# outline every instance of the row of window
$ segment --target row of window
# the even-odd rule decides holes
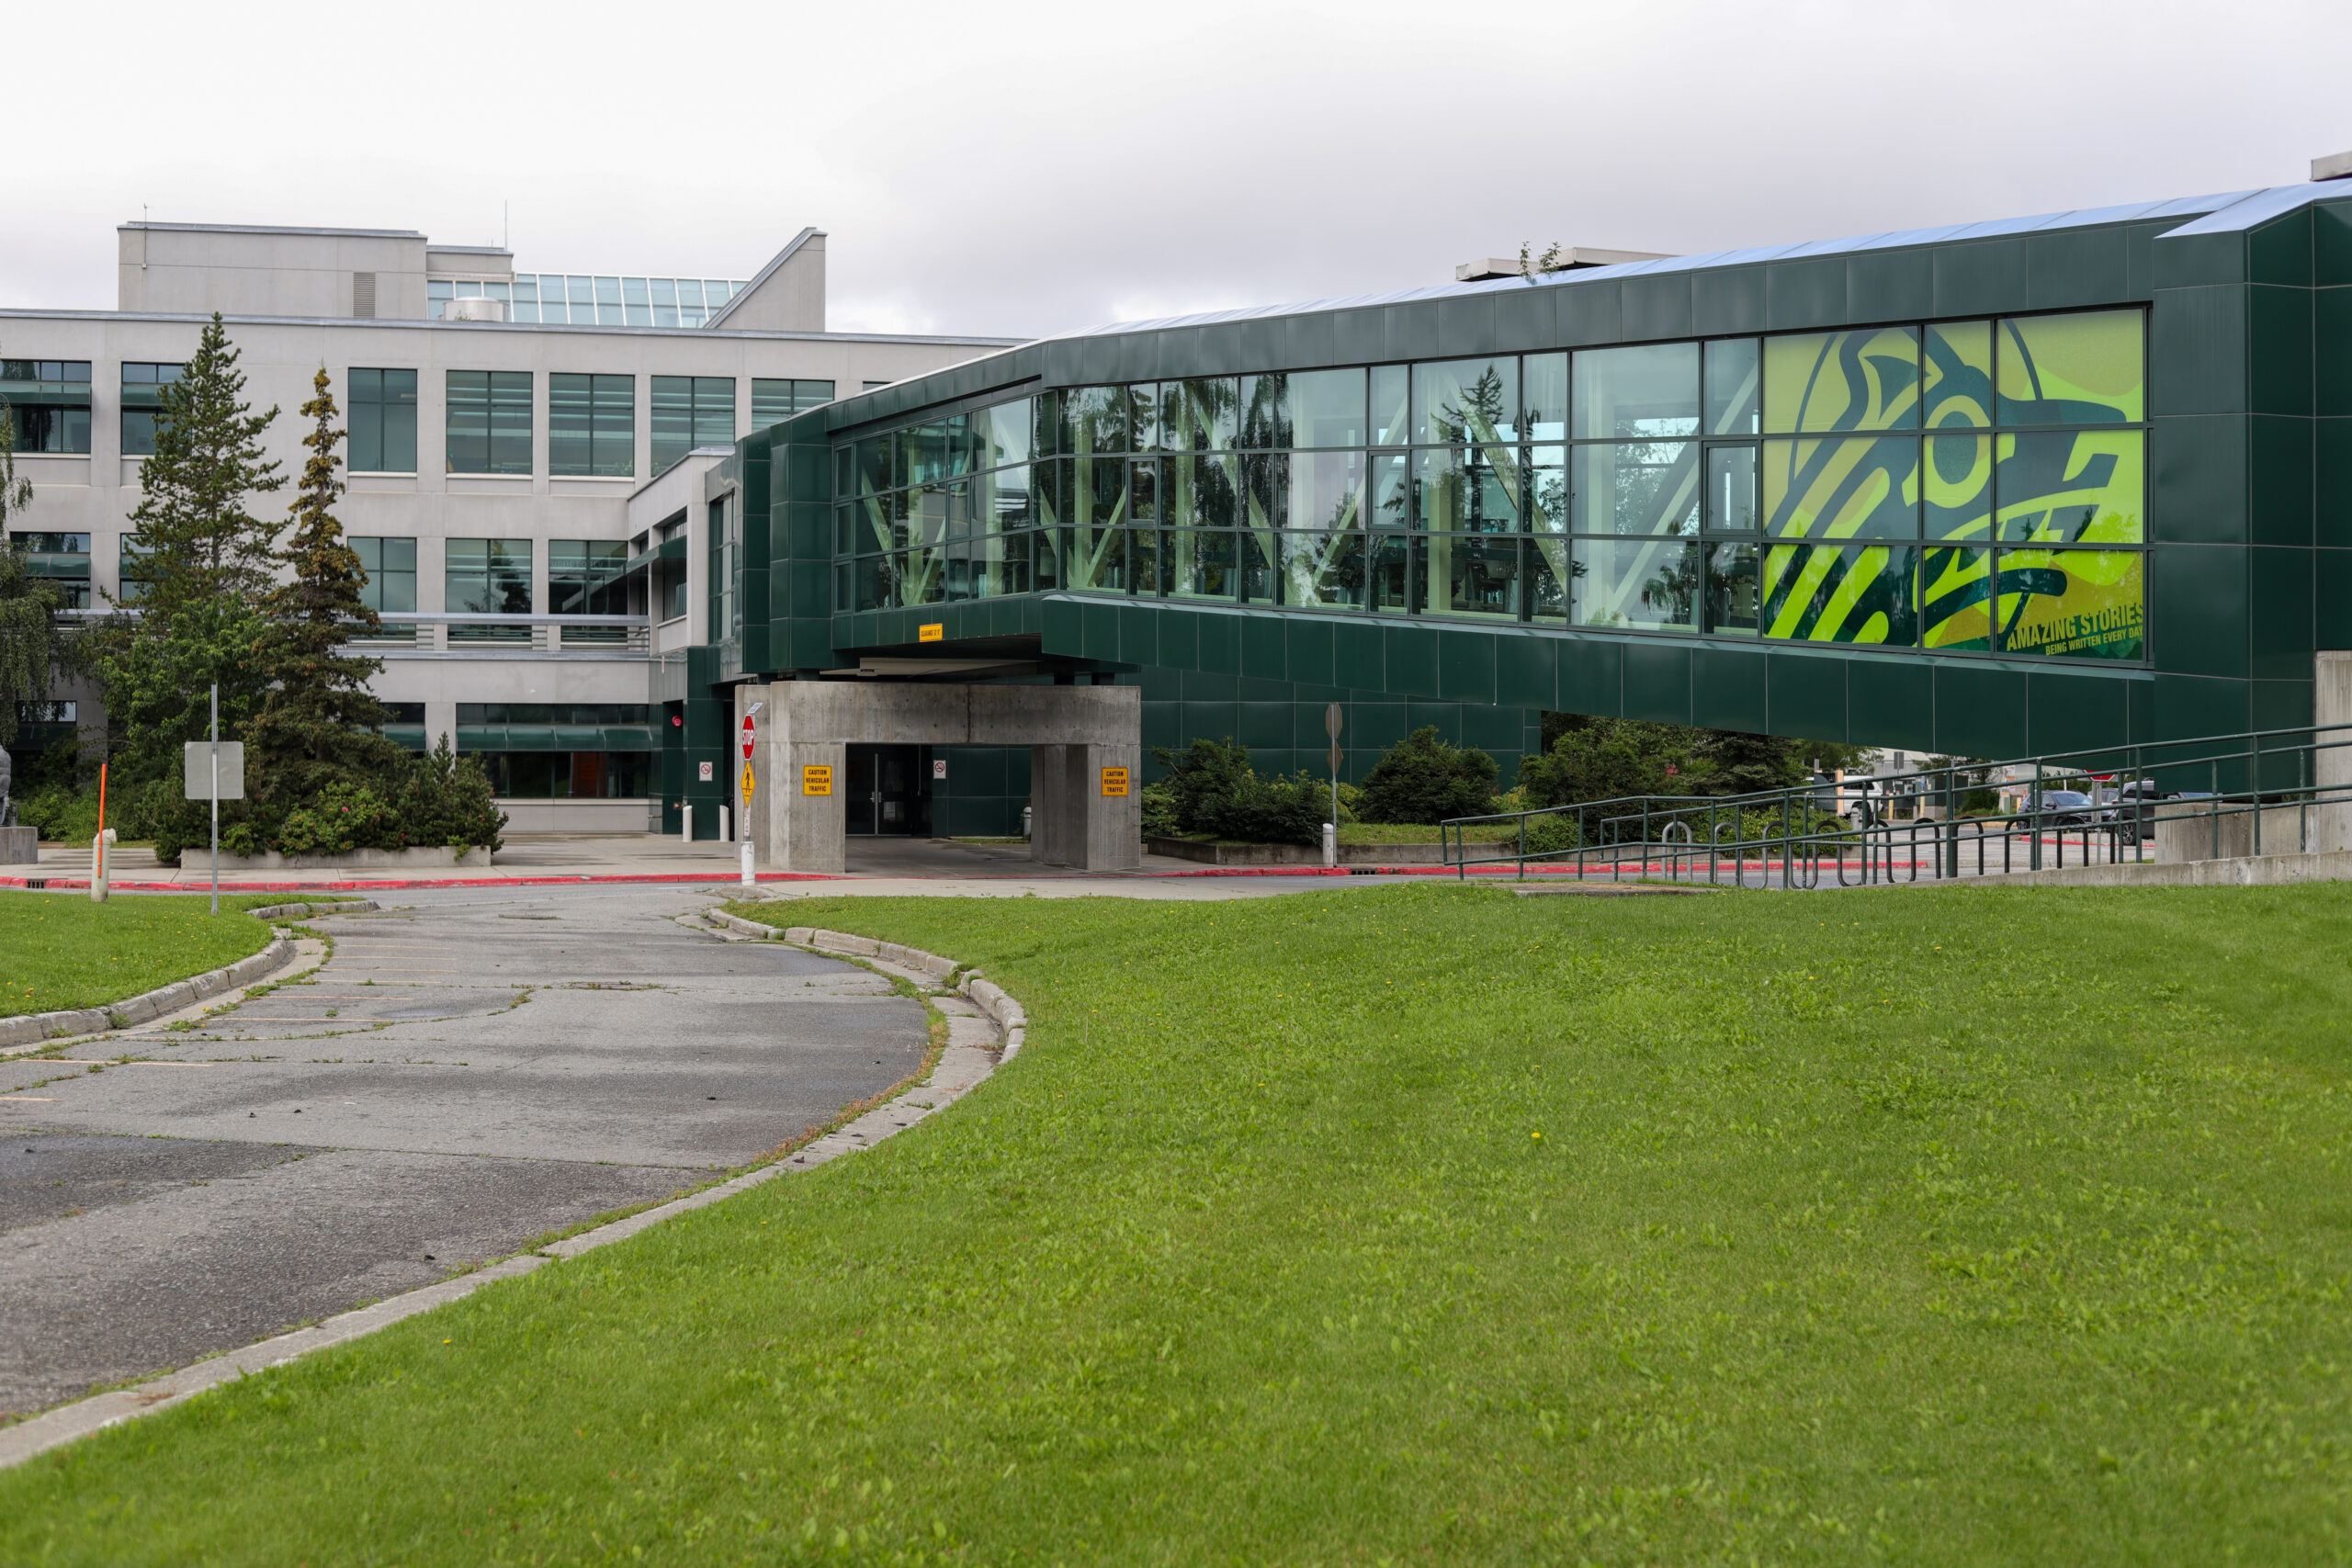
[[[444,541],[445,604],[452,614],[533,614],[533,541],[451,537]],[[623,615],[631,613],[624,581],[628,546],[617,541],[557,539],[547,542],[548,615]],[[348,540],[368,577],[361,598],[379,613],[414,613],[418,603],[418,541],[414,536],[350,536]],[[91,535],[19,530],[9,535],[10,544],[26,554],[32,574],[55,582],[71,608],[91,608]],[[141,563],[144,554],[136,534],[119,536],[118,562],[119,599],[135,604],[141,590]],[[684,583],[680,572],[667,589],[662,616],[669,619],[684,613]],[[506,628],[475,628],[474,636],[492,640]],[[566,635],[574,643],[583,640],[582,630]],[[459,628],[451,635],[463,641],[469,628]],[[618,641],[624,629],[605,628]],[[597,628],[584,628],[591,641]]]
[[[538,274],[515,274],[511,280],[428,280],[428,319],[446,319],[446,302],[453,299],[487,299],[504,302],[508,321],[548,324],[699,327],[747,285],[741,280]]]
[[[1380,366],[1061,389],[866,436],[836,448],[835,495],[843,500],[935,483],[1039,457],[1447,446],[1504,453],[1524,446],[2007,428],[2134,425],[2144,423],[2143,314],[2133,309]]]
[[[1047,529],[876,556],[836,566],[835,609],[847,613],[1057,591],[1666,633],[1704,633],[1889,648],[2114,660],[2144,659],[2143,551],[1902,544],[1783,544],[1646,537],[1593,539],[1321,531]]]
[[[452,370],[447,377],[445,471],[456,474],[531,474],[535,420],[533,372]],[[551,373],[547,377],[548,471],[552,476],[635,477],[636,389],[634,376]],[[17,452],[86,455],[91,449],[90,362],[0,360],[0,393],[14,412]],[[347,374],[348,468],[353,472],[405,474],[418,472],[418,372],[411,368],[354,367]],[[730,378],[656,376],[650,378],[650,433],[653,472],[660,472],[697,446],[731,445],[737,436],[735,381]],[[151,455],[164,389],[179,378],[181,365],[124,362],[121,368],[121,451],[127,456]],[[757,378],[751,384],[751,427],[759,430],[834,400],[835,382],[820,379]]]

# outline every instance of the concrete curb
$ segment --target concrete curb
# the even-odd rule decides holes
[[[1009,996],[967,970],[958,988],[973,999],[969,1016],[949,1012],[950,1043],[931,1079],[819,1138],[790,1156],[698,1191],[448,1280],[398,1295],[208,1359],[139,1385],[65,1404],[0,1430],[0,1470],[12,1467],[79,1438],[183,1401],[220,1383],[282,1365],[317,1350],[339,1345],[469,1295],[484,1284],[526,1274],[548,1263],[567,1260],[631,1237],[673,1216],[711,1204],[786,1175],[865,1149],[945,1108],[991,1076],[996,1064],[1013,1055],[1026,1018]],[[885,967],[915,970],[909,977],[953,976],[959,966],[927,953],[838,932],[795,929],[827,940],[837,953],[862,942]],[[707,919],[742,936],[772,941],[778,931],[713,909]],[[1001,1051],[975,1034],[982,1014],[1000,1025]],[[883,949],[913,963],[878,956]],[[964,1008],[951,999],[943,1010]],[[994,1002],[978,994],[983,987]]]
[[[236,964],[166,986],[103,1008],[62,1010],[0,1020],[0,1046],[37,1043],[56,1037],[98,1033],[129,1027],[176,1012],[219,994],[252,984],[288,964],[295,955],[295,944],[283,936],[275,936],[262,951]]]
[[[706,912],[705,918],[731,931],[761,940],[778,940],[816,951],[867,957],[909,972],[909,977],[926,980],[936,986],[948,986],[967,998],[996,1023],[1004,1041],[1001,1060],[1011,1060],[1025,1043],[1026,1018],[1022,1004],[974,969],[967,969],[949,959],[910,947],[821,928],[796,927],[779,929],[715,909]]]

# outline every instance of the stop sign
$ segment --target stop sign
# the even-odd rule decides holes
[[[749,761],[753,757],[754,737],[754,725],[752,717],[746,716],[741,723],[741,754],[744,761]]]

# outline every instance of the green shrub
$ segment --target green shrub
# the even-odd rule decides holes
[[[276,834],[276,849],[287,855],[341,854],[362,849],[384,850],[401,848],[401,826],[398,815],[365,786],[348,784],[329,784],[314,800],[288,813]]]
[[[1362,783],[1358,809],[1365,822],[1389,824],[1434,824],[1454,818],[1487,814],[1492,810],[1497,764],[1484,750],[1454,747],[1440,739],[1436,727],[1425,727],[1389,749]]]
[[[1528,853],[1554,854],[1573,851],[1581,847],[1583,841],[1577,813],[1570,811],[1527,818],[1524,829],[1524,845]]]
[[[1251,842],[1319,844],[1329,786],[1302,772],[1290,779],[1262,779],[1250,767],[1248,749],[1234,741],[1198,739],[1182,751],[1155,748],[1155,758],[1171,771],[1146,790],[1147,832],[1153,821],[1172,822],[1174,831]],[[1165,804],[1155,807],[1152,792],[1159,791]]]
[[[1141,832],[1145,839],[1173,837],[1182,833],[1175,793],[1165,779],[1145,786],[1140,792]]]
[[[20,824],[36,828],[42,840],[87,843],[97,831],[97,802],[95,790],[85,796],[64,787],[52,786],[28,797],[15,800]]]

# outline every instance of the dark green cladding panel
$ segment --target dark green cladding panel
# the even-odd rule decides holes
[[[1334,353],[1340,363],[1377,363],[1393,357],[1388,349],[1385,310],[1378,309],[1362,309],[1338,311],[1333,314]]]
[[[1935,314],[1932,254],[1920,250],[1892,250],[1855,255],[1847,259],[1847,296],[1850,320],[1861,321],[1917,319]]]
[[[2155,543],[2245,543],[2249,537],[2247,468],[2248,420],[2243,415],[2168,416],[2154,421],[2150,434],[2149,537]]]
[[[2070,671],[2033,671],[2028,675],[2027,709],[2030,750],[2075,750],[2126,742],[2131,739],[2129,682]]]
[[[1240,616],[1240,671],[1244,675],[1277,682],[1285,680],[1288,674],[1283,621],[1272,615],[1261,614]]]
[[[1626,712],[1624,688],[1624,646],[1594,638],[1577,638],[1557,644],[1558,711],[1602,716],[1621,716]]]
[[[2255,285],[2249,288],[2249,407],[2255,412],[2297,416],[2312,414],[2313,297],[2309,289]]]
[[[1767,328],[1776,332],[1840,324],[1849,320],[1846,297],[1847,264],[1844,257],[1826,257],[1766,265]]]
[[[2030,235],[2026,241],[2027,298],[2031,310],[2054,310],[2090,307],[2126,301],[2133,298],[2125,234],[2120,229],[2090,229]]]
[[[1438,695],[1450,700],[1491,705],[1496,701],[1496,634],[1487,631],[1442,630],[1438,636]]]
[[[1189,703],[1214,702],[1231,702],[1238,700],[1238,678],[1231,674],[1202,671],[1188,671],[1183,675],[1183,700]]]
[[[2352,650],[2352,549],[2323,548],[2312,552],[2315,562],[2313,580],[2315,644],[2320,649]]]
[[[2247,280],[2245,236],[2241,232],[2163,236],[2154,243],[2154,285],[2158,290],[2239,284]]]
[[[1436,728],[1441,739],[1449,743],[1458,745],[1462,743],[1460,705],[1433,701],[1408,700],[1405,721],[1409,734],[1426,728]]]
[[[1766,323],[1764,268],[1752,265],[1714,271],[1702,271],[1692,275],[1692,308],[1694,331],[1702,337],[1761,333]]]
[[[1884,744],[1917,750],[1935,750],[1937,742],[1934,711],[1934,671],[1915,659],[1855,657],[1847,660],[1848,722],[1849,733],[1878,737]]]
[[[2258,680],[2249,683],[2250,722],[2252,728],[2264,730],[2291,728],[2313,723],[2314,690],[2312,679],[2299,681]],[[2308,782],[2308,775],[2300,776],[2296,759],[2281,757],[2277,773],[2266,769],[2266,778],[2279,788]]]
[[[1647,640],[1627,646],[1624,651],[1624,717],[1679,724],[1690,724],[1690,649],[1664,642]]]
[[[2315,542],[2322,546],[2352,549],[2352,416],[2313,421],[2314,457],[2313,472]]]
[[[1555,305],[1559,290],[1551,287],[1522,287],[1500,291],[1492,296],[1498,340],[1507,348],[1544,346],[1557,341]]]
[[[1849,739],[1844,658],[1835,656],[1774,652],[1766,657],[1769,733],[1840,743]]]
[[[1351,748],[1385,749],[1407,736],[1408,705],[1403,700],[1360,700],[1349,704],[1346,737]]]
[[[1238,352],[1240,365],[1252,367],[1277,367],[1286,366],[1285,334],[1281,318],[1263,318],[1236,323],[1239,336]]]
[[[1385,629],[1381,622],[1350,618],[1333,622],[1334,682],[1351,690],[1377,691],[1388,688]]]
[[[1199,640],[1198,666],[1204,672],[1237,676],[1241,672],[1240,658],[1239,616],[1231,613],[1196,613],[1193,615],[1197,625]]]
[[[1089,601],[1082,605],[1080,651],[1086,659],[1106,662],[1117,662],[1120,656],[1119,618],[1122,606],[1114,602]]]
[[[1620,281],[1622,326],[1624,337],[1635,341],[1690,337],[1694,333],[1690,273],[1678,272],[1654,276],[1630,276]]]
[[[1537,710],[1556,710],[1558,706],[1557,660],[1549,639],[1524,636],[1496,639],[1496,686],[1498,702],[1510,707]]]
[[[1083,619],[1081,604],[1070,601],[1048,599],[1043,603],[1042,649],[1046,653],[1071,658],[1083,657]],[[900,640],[910,643],[917,640],[915,626],[910,624],[902,633]]]
[[[2180,739],[2238,733],[2249,728],[2251,708],[2250,683],[2245,681],[2171,673],[2160,671],[2154,677],[2155,733],[2163,738]]]
[[[1304,369],[1321,367],[1342,363],[1334,349],[1335,337],[1332,315],[1317,311],[1281,318],[1282,340],[1279,363],[1286,367]]]
[[[2313,285],[2321,288],[2352,285],[2352,200],[2317,204],[2312,209]]]
[[[1131,604],[1122,607],[1119,627],[1119,660],[1121,663],[1150,668],[1159,662],[1159,609],[1148,604]]]
[[[1951,661],[1935,666],[1935,750],[1950,755],[1991,759],[2021,755],[2027,751],[2027,681],[2022,672],[1993,666]]]
[[[1384,624],[1388,689],[1403,696],[1436,697],[1439,694],[1437,630],[1434,626],[1391,622]]]
[[[2314,646],[2314,578],[2308,548],[2256,547],[2248,552],[2248,589],[2252,604],[2259,608],[2249,621],[2249,670],[2256,679],[2291,680],[2311,678]]]
[[[2171,289],[2159,292],[2153,313],[2149,361],[2149,402],[2153,415],[2247,412],[2247,310],[2244,286],[2232,285]]]
[[[1237,695],[1243,701],[1295,701],[1296,689],[1285,680],[1266,678],[1245,673],[1235,680]]]
[[[2027,298],[2027,244],[2021,237],[1964,243],[1935,251],[1937,315],[1947,316],[1990,314],[2017,309],[2017,301]]]
[[[1238,739],[1243,745],[1255,749],[1279,747],[1287,750],[1291,744],[1290,706],[1283,703],[1252,702],[1238,705]]]
[[[2127,226],[2123,231],[2127,272],[2127,298],[2135,300],[2152,299],[2155,286],[2154,252],[2156,237],[2177,225],[2169,222]]]
[[[2313,216],[2309,208],[2288,214],[2250,231],[2246,238],[2247,280],[2257,283],[2279,285],[2296,288],[2308,288],[2313,285]]]
[[[1199,618],[1192,613],[1171,607],[1159,610],[1160,662],[1169,668],[1179,671],[1192,671],[1199,669]]]
[[[1448,351],[1439,327],[1439,313],[1434,301],[1392,305],[1387,308],[1387,334],[1391,351],[1397,358],[1442,358]]]
[[[2313,544],[2313,436],[2316,421],[2282,416],[2253,416],[2248,419],[2250,458],[2247,473],[2251,541],[2256,544],[2308,547]]]
[[[2248,614],[2245,548],[2233,545],[2178,546],[2152,552],[2148,560],[2147,618],[2162,668],[2177,673],[2247,678]]]
[[[1700,726],[1747,732],[1766,732],[1770,724],[1766,657],[1760,649],[1729,649],[1704,647],[1692,649],[1692,721]]]
[[[1571,346],[1581,346],[1623,341],[1621,284],[1616,279],[1561,285],[1556,308],[1559,343]]]
[[[1331,685],[1337,679],[1333,652],[1332,619],[1320,617],[1300,617],[1290,622],[1283,627],[1285,662],[1291,679],[1306,684]]]
[[[1506,346],[1498,338],[1493,293],[1442,299],[1436,302],[1435,327],[1443,354],[1491,354]]]
[[[2314,412],[2324,417],[2352,415],[2352,288],[2321,288],[2312,294],[2314,375],[2313,383]]]

